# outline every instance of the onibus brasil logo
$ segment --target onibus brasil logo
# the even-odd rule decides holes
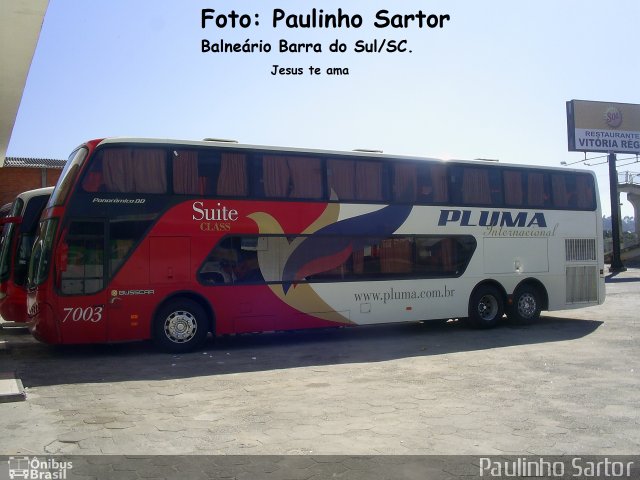
[[[47,458],[39,459],[38,457],[16,456],[9,456],[8,463],[9,476],[10,480],[19,479],[46,480],[66,480],[68,470],[72,470],[73,466],[71,461],[65,461],[54,458]]]

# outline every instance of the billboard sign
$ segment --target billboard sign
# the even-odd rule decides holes
[[[640,105],[632,104],[574,100],[566,102],[567,113],[568,145],[569,151],[618,153],[640,153]]]

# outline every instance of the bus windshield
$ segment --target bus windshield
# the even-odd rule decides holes
[[[55,219],[50,219],[42,222],[36,240],[32,253],[29,268],[28,285],[32,286],[41,284],[47,277],[54,237],[58,221]]]
[[[5,281],[8,279],[10,272],[10,265],[11,257],[10,253],[12,241],[13,236],[16,230],[16,223],[8,223],[3,227],[0,255],[0,281]],[[10,215],[12,217],[18,216],[22,210],[22,208],[24,201],[17,197],[12,207]]]
[[[80,147],[73,152],[69,157],[56,185],[55,189],[49,200],[48,207],[55,206],[59,206],[64,204],[82,164],[86,157],[88,150],[84,147]]]

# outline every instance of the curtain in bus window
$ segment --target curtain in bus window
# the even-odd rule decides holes
[[[489,181],[488,171],[484,169],[477,169],[466,167],[463,168],[463,202],[471,204],[481,204],[486,205],[491,204],[491,195]]]
[[[302,198],[317,199],[322,197],[322,185],[321,164],[320,159],[305,158],[289,157],[288,162],[292,183],[292,189],[290,195],[291,198]]]
[[[577,200],[577,207],[582,209],[593,208],[594,204],[594,195],[593,184],[590,177],[586,175],[580,175],[576,177]]]
[[[113,148],[104,150],[102,159],[104,179],[107,192],[132,192],[134,189],[134,177],[131,172],[132,150],[127,148]]]
[[[444,165],[433,165],[430,169],[431,178],[433,191],[433,202],[444,202],[448,201],[448,190],[447,167]]]
[[[200,184],[198,170],[198,155],[197,151],[183,151],[179,150],[174,152],[173,161],[173,188],[175,193],[180,194],[199,194],[203,193],[200,188]]]
[[[550,177],[552,177],[552,181],[553,203],[555,207],[562,208],[567,208],[569,205],[569,192],[568,192],[565,180],[565,176],[561,174],[560,175],[554,174]]]
[[[347,160],[327,160],[328,178],[329,189],[334,191],[339,200],[353,200],[355,197],[355,162]]]
[[[522,174],[521,172],[513,171],[503,171],[503,177],[505,200],[507,205],[521,206],[523,203]]]
[[[545,197],[544,174],[540,173],[533,173],[529,172],[527,175],[527,206],[545,206]]]
[[[394,165],[393,197],[395,201],[414,202],[417,198],[417,165],[413,164],[403,164],[399,163]]]
[[[85,192],[99,192],[105,183],[103,174],[102,159],[98,157],[95,164],[91,166],[91,170],[87,172],[82,182],[82,187]]]
[[[166,151],[159,149],[135,149],[133,152],[133,166],[135,190],[136,193],[165,193],[167,189],[165,161],[166,157]]]
[[[223,196],[247,196],[246,155],[237,153],[223,153],[221,156],[221,168],[217,185],[217,194]]]
[[[382,273],[410,273],[412,270],[412,242],[408,239],[402,238],[400,239],[386,239],[382,241],[380,253],[381,263],[381,269]]]
[[[356,200],[380,201],[383,200],[382,193],[382,165],[378,162],[356,162]]]
[[[358,275],[362,275],[364,271],[364,250],[356,250],[358,251],[353,251],[352,255],[353,267],[353,272]]]
[[[263,177],[265,197],[271,197],[282,198],[287,197],[289,191],[290,175],[286,157],[272,156],[263,156]]]

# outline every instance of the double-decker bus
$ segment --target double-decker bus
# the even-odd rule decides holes
[[[89,141],[72,153],[44,212],[30,264],[28,305],[34,336],[48,343],[119,342],[152,338],[161,348],[184,352],[202,345],[208,333],[225,334],[468,317],[478,327],[493,327],[505,313],[515,321],[532,322],[542,311],[583,307],[602,303],[605,297],[601,216],[596,181],[592,172],[472,161],[446,161],[372,153],[311,150],[247,145],[218,141],[203,142],[120,138]]]
[[[53,186],[22,192],[15,199],[7,216],[0,219],[0,225],[4,225],[0,240],[0,315],[4,320],[14,322],[24,322],[28,320],[26,308],[26,284],[29,261],[41,214],[53,190]]]

